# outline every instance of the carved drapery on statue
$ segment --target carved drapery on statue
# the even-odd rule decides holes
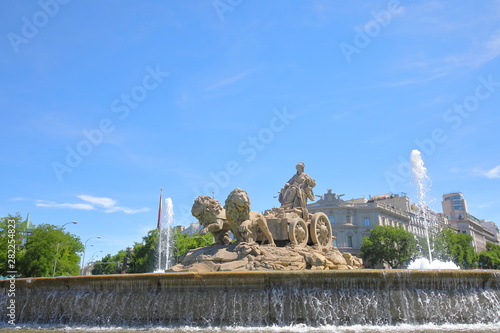
[[[281,207],[285,209],[294,209],[299,210],[304,220],[308,220],[307,199],[314,201],[314,197],[313,188],[316,184],[315,180],[306,173],[304,171],[305,165],[300,161],[296,166],[297,173],[289,180],[281,190],[279,196],[279,202],[281,203]]]

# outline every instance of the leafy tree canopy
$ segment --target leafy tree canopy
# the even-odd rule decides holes
[[[198,248],[206,246],[213,244],[213,237],[211,234],[188,236],[190,235],[181,233],[176,228],[175,247],[175,254],[177,261],[189,250]]]
[[[44,277],[56,275],[57,276],[79,275],[79,264],[80,258],[78,254],[83,251],[83,245],[78,237],[67,232],[61,228],[48,224],[37,225],[32,234],[26,237],[26,242],[24,246],[24,254],[22,259],[19,264],[19,270],[24,276],[31,277]]]
[[[120,274],[122,267],[124,259],[127,255],[127,253],[125,250],[121,250],[115,255],[108,254],[100,260],[95,262],[92,272],[93,275],[116,274]]]
[[[116,274],[121,272],[122,264],[126,255],[129,259],[128,262],[129,264],[125,271],[127,273],[145,273],[152,272],[157,268],[159,234],[158,230],[154,229],[149,231],[147,235],[143,237],[142,242],[136,242],[129,253],[123,250],[113,256],[109,254],[96,263],[92,273],[96,275],[101,274]],[[171,228],[171,234],[173,238],[172,252],[174,259],[174,264],[178,262],[181,257],[189,250],[213,244],[213,238],[211,234],[190,236],[182,233],[177,228]],[[119,267],[114,263],[119,261],[121,263]],[[111,264],[104,264],[107,262],[111,262]]]
[[[494,269],[500,269],[500,246],[494,244],[490,242],[487,242],[486,245],[487,250],[479,253],[479,259],[480,266],[481,268]]]
[[[131,261],[130,269],[126,272],[137,273],[141,273],[154,272],[157,260],[157,252],[159,237],[159,233],[157,229],[154,229],[149,231],[147,235],[143,239],[142,243],[136,242],[133,247],[133,252],[131,256]]]
[[[412,233],[405,231],[402,227],[384,226],[376,226],[370,233],[369,237],[364,237],[361,246],[361,255],[364,260],[373,264],[386,263],[392,268],[397,268],[402,266],[407,261],[411,260],[414,256],[417,250],[417,243]]]
[[[448,248],[451,259],[454,263],[462,268],[468,269],[473,268],[477,268],[477,264],[478,256],[471,244],[473,240],[472,236],[466,234],[460,233],[456,233],[452,228],[443,230],[442,236],[447,247]]]

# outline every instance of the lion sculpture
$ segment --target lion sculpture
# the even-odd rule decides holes
[[[254,242],[261,240],[260,234],[263,234],[264,238],[270,246],[275,246],[273,237],[267,225],[267,221],[262,214],[254,211],[250,211],[250,200],[248,194],[243,189],[235,188],[228,196],[225,202],[225,207],[227,220],[233,232],[239,241]]]
[[[216,244],[223,245],[228,245],[231,241],[228,233],[231,229],[231,227],[226,219],[225,210],[217,200],[205,195],[200,195],[194,202],[191,212],[193,216],[197,218],[201,225],[205,228],[199,233],[203,235],[210,231],[214,237]]]

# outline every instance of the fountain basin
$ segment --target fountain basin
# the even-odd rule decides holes
[[[310,326],[335,325],[393,325],[397,324],[494,323],[500,320],[500,271],[433,270],[346,270],[339,271],[237,272],[148,274],[115,275],[16,279],[15,284],[16,324],[39,325],[63,325],[124,326],[137,327],[147,325],[176,326],[268,326],[272,325],[285,326],[303,323]],[[0,305],[5,309],[10,301],[6,292],[0,295]],[[10,285],[8,280],[0,281],[0,287],[7,291]]]

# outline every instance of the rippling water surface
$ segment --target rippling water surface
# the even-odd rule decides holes
[[[493,324],[433,325],[408,325],[386,326],[334,326],[312,327],[304,325],[300,325],[287,327],[234,327],[212,328],[184,327],[173,328],[161,327],[133,328],[111,327],[113,328],[87,327],[6,327],[0,328],[0,332],[33,333],[53,333],[70,332],[74,333],[87,332],[120,333],[154,332],[177,333],[186,333],[190,332],[205,333],[228,333],[239,332],[244,333],[249,332],[272,333],[303,333],[307,332],[320,333],[334,332],[343,333],[366,333],[371,332],[406,333],[431,333],[444,332],[448,333],[471,332],[495,333],[500,332],[500,323]]]

